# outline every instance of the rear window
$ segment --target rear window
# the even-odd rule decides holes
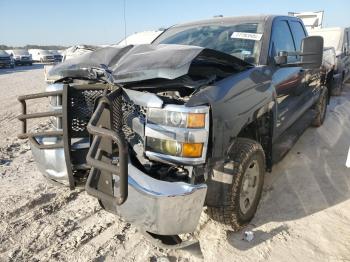
[[[2,50],[0,50],[0,55],[3,56],[7,56],[10,55],[6,52]]]
[[[13,50],[13,53],[16,55],[29,55],[29,52],[26,50]]]
[[[43,50],[39,52],[43,55],[51,55],[51,53],[50,52],[46,50]]]

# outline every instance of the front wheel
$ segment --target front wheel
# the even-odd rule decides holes
[[[260,144],[250,139],[242,138],[238,138],[233,151],[229,156],[229,161],[224,167],[225,173],[232,176],[232,183],[223,185],[225,186],[224,190],[225,194],[223,203],[219,206],[213,207],[208,207],[208,213],[211,218],[224,224],[234,231],[238,230],[251,221],[255,214],[260,200],[264,182],[265,168],[265,154]]]

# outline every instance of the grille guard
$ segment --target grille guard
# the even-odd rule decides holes
[[[120,205],[126,201],[128,196],[128,147],[122,129],[122,88],[118,89],[103,97],[99,101],[98,105],[89,122],[87,128],[90,134],[94,136],[90,149],[87,155],[87,163],[92,167],[85,186],[87,193],[94,196],[103,201]],[[111,141],[117,145],[118,153],[118,165],[112,164],[112,152]],[[112,176],[116,174],[119,178],[119,191],[115,197],[112,182]],[[106,184],[97,184],[106,179],[111,182]]]
[[[97,92],[95,96],[106,94],[108,88],[104,85],[88,85],[72,86],[65,84],[63,86],[63,90],[52,91],[20,96],[19,95],[18,100],[21,104],[21,114],[17,117],[21,122],[21,132],[18,136],[19,139],[29,139],[32,145],[41,150],[63,148],[64,150],[65,159],[69,185],[70,189],[75,189],[75,184],[73,172],[71,140],[73,137],[84,136],[88,137],[89,135],[86,130],[79,130],[81,131],[72,130],[72,111],[76,110],[70,101],[72,100],[74,95],[78,92],[91,91],[95,91]],[[27,114],[27,101],[30,100],[47,97],[54,97],[60,95],[62,103],[62,109],[45,112],[42,112]],[[41,132],[28,132],[27,127],[27,120],[31,119],[40,118],[53,117],[62,117],[62,130],[47,131]],[[56,137],[61,138],[60,142],[52,144],[42,144],[38,142],[38,137]]]

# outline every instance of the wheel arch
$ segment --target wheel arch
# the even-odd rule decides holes
[[[240,131],[230,145],[226,154],[228,154],[234,149],[237,138],[248,138],[253,140],[261,144],[265,153],[266,161],[266,170],[270,172],[272,168],[272,146],[274,126],[276,115],[274,103],[269,103],[255,111],[253,115],[252,120],[242,127]]]

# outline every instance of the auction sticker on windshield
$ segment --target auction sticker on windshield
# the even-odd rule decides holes
[[[251,40],[260,41],[262,37],[262,34],[255,33],[239,32],[233,32],[233,35],[232,33],[231,38],[238,39],[244,39]]]

